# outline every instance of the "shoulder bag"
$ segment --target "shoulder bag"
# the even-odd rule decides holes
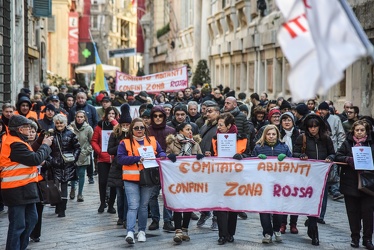
[[[58,147],[60,151],[61,155],[62,158],[65,163],[73,163],[75,160],[75,158],[73,154],[71,153],[62,153],[62,151],[59,143],[59,139],[60,138],[56,137],[56,142],[57,140]]]
[[[360,171],[358,174],[358,189],[363,192],[369,195],[374,196],[374,171]]]
[[[51,180],[48,179],[47,174],[45,179],[38,182],[38,184],[40,195],[40,199],[43,204],[56,204],[60,202],[61,202],[61,195],[60,191],[58,187],[53,179]]]

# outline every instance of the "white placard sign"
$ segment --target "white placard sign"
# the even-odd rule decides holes
[[[102,130],[101,143],[102,152],[107,152],[108,144],[110,136],[110,135],[112,132],[112,130]]]
[[[358,146],[356,147],[352,147],[352,152],[354,161],[355,169],[358,170],[374,170],[372,153],[371,148],[372,147]]]
[[[229,134],[217,134],[217,151],[218,157],[232,157],[236,154],[237,150],[237,134],[231,133]]]
[[[314,160],[302,161],[297,158],[290,158],[280,161],[275,157],[269,157],[265,160],[250,158],[240,160],[216,157],[206,157],[197,161],[195,157],[178,157],[175,163],[167,159],[159,160],[162,191],[164,197],[165,207],[174,211],[243,211],[267,213],[319,216],[321,209],[325,186],[331,164]]]
[[[157,167],[159,166],[157,161],[155,159],[155,154],[152,146],[143,146],[138,148],[139,155],[145,159],[142,163],[144,167],[144,168],[148,168]],[[151,160],[146,160],[146,159],[150,159]]]

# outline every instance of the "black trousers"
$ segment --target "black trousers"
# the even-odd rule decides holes
[[[38,221],[33,230],[31,233],[30,237],[33,238],[39,238],[41,235],[42,217],[43,210],[44,206],[41,202],[37,202],[39,203],[36,203],[36,207],[38,216]]]
[[[351,196],[347,195],[344,195],[345,203],[348,219],[349,224],[351,232],[351,238],[359,240],[360,239],[361,221],[362,219],[363,231],[363,240],[372,240],[373,228],[373,223],[374,201],[374,197],[368,195],[364,195],[360,197]]]
[[[192,212],[174,212],[174,219],[175,229],[180,229],[185,228],[187,229],[189,225],[191,217]],[[183,213],[183,217],[182,219],[182,215]]]
[[[99,188],[100,200],[101,204],[105,204],[106,193],[108,177],[109,172],[111,164],[112,163],[99,162],[98,165],[98,174]],[[109,207],[113,207],[115,201],[116,195],[116,188],[114,187],[110,187],[110,191],[108,205]]]
[[[227,237],[235,235],[237,222],[237,212],[221,211],[215,211],[215,215],[217,216],[217,221],[219,232],[219,237]]]
[[[290,221],[289,225],[297,225],[298,217],[298,215],[290,215]],[[282,224],[286,224],[287,226],[287,221],[288,215],[283,215],[282,218]]]
[[[273,232],[279,232],[282,220],[282,215],[276,214],[260,213],[260,217],[261,225],[263,229],[263,237],[266,234],[273,236]]]

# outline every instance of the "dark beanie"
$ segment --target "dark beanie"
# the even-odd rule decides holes
[[[309,113],[309,110],[306,104],[302,103],[302,104],[297,105],[296,110],[299,114],[303,116]]]
[[[329,106],[327,102],[323,101],[325,102],[321,102],[318,107],[319,110],[329,110]]]
[[[24,96],[23,96],[21,97],[20,97],[18,101],[16,106],[18,107],[16,108],[19,108],[21,104],[25,102],[28,103],[30,108],[31,108],[31,101],[28,97]]]
[[[226,97],[235,97],[235,92],[236,91],[232,90],[226,93]]]
[[[186,106],[182,104],[178,104],[178,105],[174,107],[174,114],[178,111],[182,111],[186,113],[187,114],[188,114],[187,109],[187,107]]]
[[[245,111],[245,112],[249,113],[249,110],[247,105],[243,104],[239,106],[239,110],[241,111]]]
[[[15,131],[17,127],[24,125],[31,125],[32,123],[32,121],[21,115],[12,115],[10,119],[8,125],[9,129]]]
[[[50,110],[56,112],[55,106],[52,104],[47,104],[45,107],[44,112],[47,112],[45,111]]]
[[[280,105],[280,110],[281,110],[286,108],[291,109],[291,106],[289,102],[285,100],[283,100],[281,106]]]
[[[121,124],[122,123],[131,123],[132,121],[132,119],[130,115],[130,108],[129,104],[125,103],[120,107],[121,113],[120,118],[118,122]]]

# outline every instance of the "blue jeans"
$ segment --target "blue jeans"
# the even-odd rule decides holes
[[[128,210],[128,206],[126,194],[123,187],[116,187],[117,201],[117,208],[118,218],[122,220],[126,220],[126,218]]]
[[[7,237],[6,250],[18,249],[22,250],[26,249],[29,243],[29,238],[31,233],[38,221],[38,217],[35,203],[23,205],[13,206],[8,206],[8,214],[9,224]]]
[[[319,218],[324,219],[324,218],[326,211],[327,206],[328,192],[328,186],[327,183],[324,191],[324,195],[322,203],[321,211],[320,216]]]
[[[82,195],[83,189],[85,178],[85,173],[86,169],[88,166],[86,165],[84,166],[79,166],[77,167],[78,183],[78,195]],[[75,187],[76,181],[71,181],[71,188],[74,189],[75,189]]]
[[[139,186],[138,183],[129,181],[124,181],[125,192],[127,197],[128,206],[127,219],[127,231],[135,232],[136,220],[138,216],[138,231],[145,231],[147,223],[148,213],[148,205],[150,196],[152,189],[152,187]]]
[[[152,220],[154,220],[158,222],[160,221],[160,213],[159,208],[158,197],[160,192],[161,186],[154,186],[153,188],[152,186],[151,197],[150,195],[149,205],[152,216]],[[164,206],[163,211],[163,218],[164,222],[170,222],[171,220],[172,215],[172,211],[167,209]]]

